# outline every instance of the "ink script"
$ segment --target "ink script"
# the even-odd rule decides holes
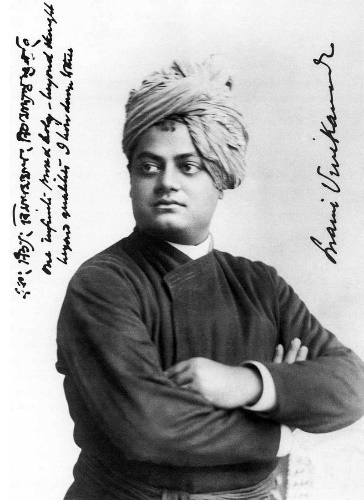
[[[44,29],[35,40],[17,37],[15,42],[19,56],[19,103],[17,111],[16,143],[18,151],[16,165],[18,181],[12,211],[14,234],[13,255],[17,262],[14,290],[21,298],[25,299],[31,296],[33,278],[43,276],[48,277],[68,263],[72,249],[69,198],[69,183],[71,167],[71,119],[72,97],[74,88],[73,73],[73,49],[69,47],[63,48],[57,47],[57,30],[60,24],[52,4],[44,3],[42,12]]]
[[[324,193],[321,202],[326,204],[328,211],[329,222],[326,228],[326,233],[319,238],[312,236],[310,238],[313,243],[331,263],[337,264],[337,225],[339,204],[337,200],[332,200],[333,192],[336,196],[340,192],[339,179],[340,175],[337,157],[338,147],[339,141],[336,136],[337,120],[334,103],[334,88],[330,63],[334,55],[334,43],[330,44],[331,51],[327,53],[322,53],[318,59],[313,59],[314,65],[321,66],[327,71],[328,85],[328,101],[330,109],[329,113],[326,117],[326,120],[322,121],[320,131],[328,142],[328,147],[331,155],[329,160],[325,162],[324,166],[317,166],[316,172],[324,189]],[[326,199],[329,195],[329,200]]]

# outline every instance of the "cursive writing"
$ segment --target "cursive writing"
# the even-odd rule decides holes
[[[320,132],[329,140],[331,155],[331,162],[329,166],[323,167],[319,165],[316,170],[324,189],[334,193],[340,193],[341,190],[337,179],[340,175],[339,170],[339,163],[337,159],[338,145],[339,141],[335,136],[337,125],[337,117],[334,104],[334,87],[332,79],[332,69],[327,61],[334,56],[334,44],[330,43],[331,53],[322,53],[318,59],[312,59],[315,65],[322,65],[327,68],[328,76],[328,82],[330,109],[330,113],[326,117],[326,122],[321,122]],[[336,264],[337,247],[337,211],[340,204],[336,201],[328,201],[331,208],[331,214],[330,225],[326,227],[326,231],[329,237],[328,241],[324,243],[314,236],[309,237],[315,246],[320,249],[331,263]],[[326,201],[322,197],[321,202]]]
[[[71,237],[70,239],[71,232],[70,227],[68,224],[64,224],[62,230],[63,228],[64,234],[62,252],[62,258],[57,257],[57,260],[65,264],[67,264],[68,260],[68,252],[73,250],[70,246]]]
[[[336,244],[336,229],[337,231],[336,225],[337,221],[336,216],[336,211],[339,206],[338,202],[330,202],[331,207],[332,207],[330,223],[331,225],[326,228],[327,231],[331,239],[327,247],[323,247],[323,243],[316,238],[312,236],[310,238],[313,243],[321,250],[322,250],[330,262],[336,264],[336,260],[334,259],[333,254],[338,254],[335,248]],[[324,202],[324,199],[320,200]]]
[[[71,116],[71,105],[74,86],[73,77],[73,48],[68,48],[60,54],[55,48],[58,23],[54,6],[44,2],[45,22],[44,32],[33,43],[26,38],[16,37],[16,46],[20,53],[21,66],[19,79],[20,87],[19,92],[20,100],[16,138],[19,145],[18,166],[19,192],[17,200],[14,200],[12,213],[13,225],[18,231],[19,225],[23,230],[17,233],[13,253],[19,267],[16,271],[15,292],[25,299],[31,295],[30,285],[36,267],[42,276],[52,276],[56,262],[68,263],[71,250],[71,235],[68,186],[71,168],[70,156]],[[34,259],[39,250],[40,258]],[[24,225],[28,229],[24,235]],[[57,260],[53,254],[58,255]]]
[[[70,216],[70,214],[68,210],[68,176],[69,166],[65,165],[64,165],[62,169],[60,169],[60,171],[63,175],[58,174],[57,177],[60,181],[60,183],[56,185],[60,189],[62,193],[62,217],[67,220]],[[62,166],[62,163],[60,159],[59,162],[59,166]],[[53,180],[56,181],[56,179]]]
[[[32,146],[25,151],[22,147],[19,151],[19,156],[21,160],[21,168],[19,180],[20,180],[20,185],[19,183],[21,193],[20,198],[19,220],[22,225],[26,225],[31,224],[31,219],[30,206],[28,198],[30,191],[30,183],[31,175],[29,170],[27,166],[29,159],[28,155],[25,155],[26,151],[28,153],[32,151]],[[16,221],[14,216],[16,207],[16,204],[14,204],[13,215],[13,222],[16,226]]]
[[[46,242],[45,241],[50,243],[52,240],[52,232],[57,232],[55,231],[57,230],[52,227],[52,198],[50,197],[46,197],[46,193],[44,193],[40,200],[42,202],[46,205],[46,211],[47,218],[45,219],[40,219],[40,222],[45,226],[46,230],[46,235],[40,239],[42,242]]]
[[[24,237],[23,232],[19,232],[18,239],[18,249],[13,254],[19,265],[23,268],[23,266],[30,266],[30,260],[32,252],[34,252],[34,247],[31,242],[24,238],[29,238],[33,235],[33,231],[31,231]],[[31,293],[28,289],[27,282],[25,276],[29,275],[33,270],[27,267],[27,270],[17,271],[17,280],[15,288],[16,293],[21,296],[25,299]]]

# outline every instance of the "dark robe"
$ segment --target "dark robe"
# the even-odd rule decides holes
[[[328,432],[347,426],[361,417],[364,411],[364,365],[352,351],[345,347],[311,315],[304,304],[272,267],[217,251],[194,260],[165,242],[152,238],[137,231],[84,263],[70,281],[58,324],[58,371],[65,375],[64,385],[71,416],[75,423],[74,437],[84,456],[100,465],[115,484],[126,475],[156,487],[193,492],[219,491],[254,485],[268,476],[276,465],[281,423],[310,432]],[[271,411],[261,415],[241,408],[229,411],[213,407],[197,394],[178,388],[162,372],[176,362],[200,355],[228,365],[238,365],[247,360],[260,361],[271,372],[277,392],[277,406]],[[272,363],[275,346],[281,342],[287,350],[291,339],[299,337],[309,350],[309,360],[291,365]]]

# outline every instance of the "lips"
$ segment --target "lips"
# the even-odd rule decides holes
[[[174,205],[185,206],[185,205],[175,200],[167,199],[159,199],[161,200],[157,200],[154,204],[154,206],[169,206]]]

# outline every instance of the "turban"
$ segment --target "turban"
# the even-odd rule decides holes
[[[178,117],[188,128],[193,144],[201,157],[204,166],[211,176],[217,189],[233,189],[240,184],[245,172],[245,156],[248,139],[248,135],[244,126],[242,114],[238,110],[231,96],[232,81],[227,72],[216,66],[212,57],[211,58],[201,63],[174,62],[169,69],[154,73],[142,82],[140,89],[131,91],[126,107],[126,122],[124,127],[123,150],[130,161],[138,140],[148,128],[168,118]]]

